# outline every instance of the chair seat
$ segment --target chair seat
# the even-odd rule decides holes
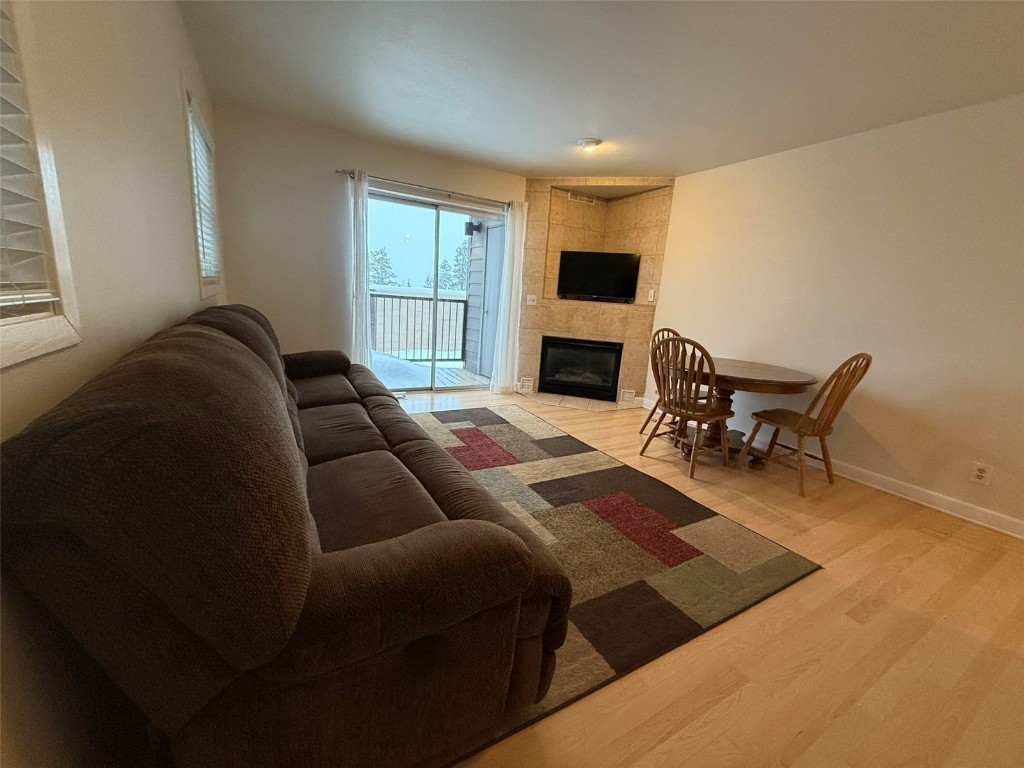
[[[702,400],[694,411],[688,412],[683,412],[663,405],[659,407],[667,413],[678,418],[686,418],[692,420],[704,419],[705,420],[717,420],[723,418],[733,418],[734,412],[728,408],[724,402],[720,401],[713,401],[709,403]]]
[[[815,432],[815,420],[809,418],[804,414],[788,409],[778,408],[759,411],[752,414],[753,419],[768,424],[773,427],[781,428],[798,435],[811,436],[829,435],[833,431],[831,426],[820,432]]]

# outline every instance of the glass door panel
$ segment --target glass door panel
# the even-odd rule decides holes
[[[391,390],[467,388],[487,387],[494,353],[494,322],[488,322],[488,313],[496,313],[495,280],[499,280],[504,239],[493,237],[492,228],[505,220],[500,214],[391,197],[383,193],[371,195],[368,210],[368,233],[372,369]]]
[[[369,201],[367,237],[369,256],[370,312],[372,369],[391,390],[428,389],[433,386],[434,303],[436,207],[370,197]]]

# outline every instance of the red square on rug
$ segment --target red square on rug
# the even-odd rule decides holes
[[[469,471],[512,465],[520,463],[519,459],[479,429],[475,428],[452,429],[451,433],[465,444],[463,446],[451,447],[445,449]]]
[[[672,530],[676,527],[672,522],[625,492],[617,492],[584,501],[585,506],[640,547],[669,567],[673,567],[699,556],[702,552],[673,534]]]

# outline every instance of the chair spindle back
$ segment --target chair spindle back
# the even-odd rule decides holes
[[[654,345],[652,351],[652,365],[659,396],[665,410],[680,413],[694,413],[705,403],[701,398],[702,386],[706,386],[708,391],[713,391],[715,380],[715,368],[713,359],[704,347],[695,341],[678,336],[670,336]]]
[[[858,353],[841,364],[831,375],[815,396],[805,412],[805,417],[814,421],[814,433],[819,434],[829,429],[852,391],[863,378],[871,364],[872,356],[866,353]],[[816,417],[811,416],[820,402],[821,406]]]

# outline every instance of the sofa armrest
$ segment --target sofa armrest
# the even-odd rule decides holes
[[[264,679],[283,681],[309,678],[438,632],[478,613],[517,598],[525,591],[533,576],[533,556],[518,537],[496,525],[480,521],[450,521],[431,525],[390,540],[315,556],[307,600],[292,637],[280,655],[257,672]]]
[[[293,380],[335,374],[345,374],[351,366],[351,361],[345,353],[337,350],[316,350],[296,353],[290,353],[282,355],[287,377]]]

